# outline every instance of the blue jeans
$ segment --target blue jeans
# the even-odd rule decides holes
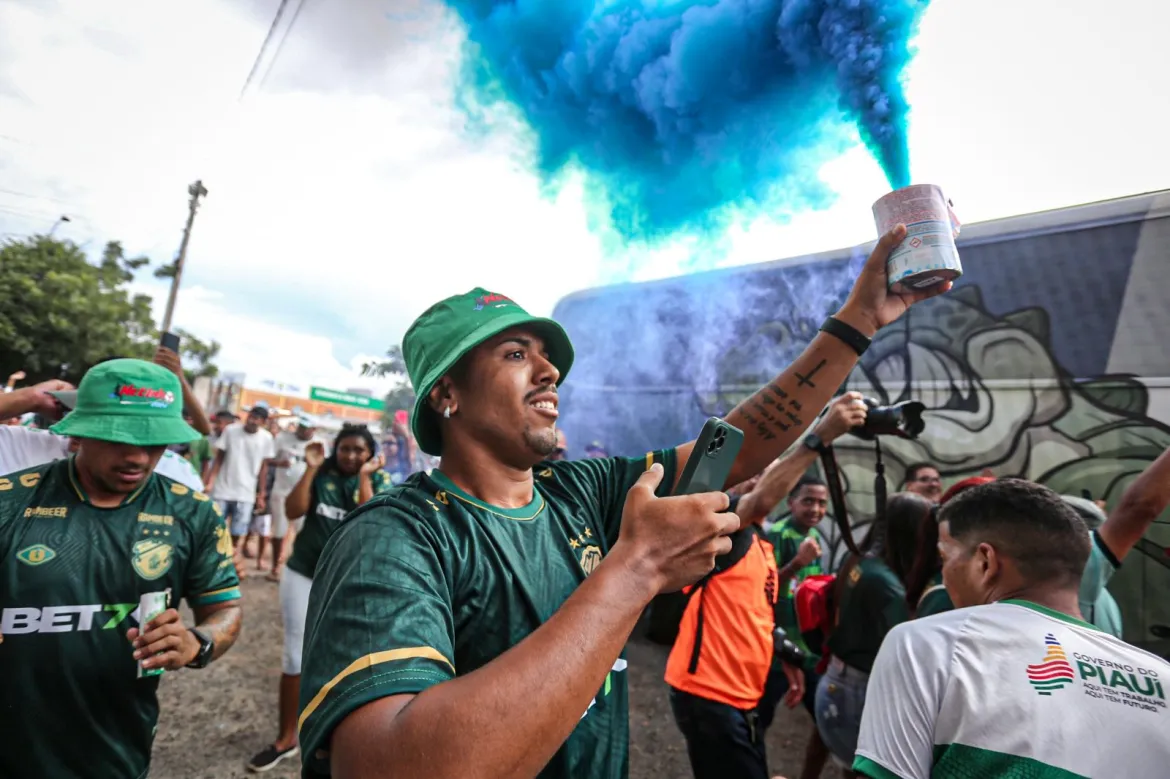
[[[818,730],[823,741],[837,761],[847,767],[851,767],[857,745],[869,674],[846,665],[835,657],[831,657],[825,673],[818,684],[815,702],[815,713]]]
[[[252,519],[254,502],[215,500],[222,514],[230,529],[230,534],[236,538],[248,535]]]

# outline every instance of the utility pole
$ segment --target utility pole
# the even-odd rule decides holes
[[[189,241],[195,216],[200,203],[200,199],[209,193],[200,179],[189,186],[188,191],[190,196],[189,207],[189,212],[175,265],[175,271],[162,324],[162,332],[169,332],[175,307]]]

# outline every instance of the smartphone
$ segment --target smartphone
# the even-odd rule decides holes
[[[680,495],[708,492],[722,492],[743,442],[743,432],[719,418],[711,417],[703,426],[673,494]]]
[[[178,335],[170,332],[163,332],[161,336],[160,343],[161,346],[177,353],[179,352],[180,338]]]
[[[408,422],[408,415],[407,411],[403,410],[397,410],[394,417],[397,423],[405,426]]]

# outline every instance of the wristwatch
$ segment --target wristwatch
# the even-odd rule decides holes
[[[214,641],[203,634],[195,628],[189,628],[190,631],[200,643],[200,648],[194,660],[187,665],[186,668],[197,669],[202,669],[207,667],[211,661],[214,648]]]
[[[826,449],[826,445],[817,433],[813,432],[809,432],[802,441],[803,446],[819,454],[823,453]]]

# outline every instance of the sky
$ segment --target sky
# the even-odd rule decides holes
[[[522,127],[485,136],[468,134],[452,101],[463,31],[456,18],[435,0],[292,0],[254,79],[244,88],[280,0],[205,0],[184,5],[137,0],[0,0],[0,239],[46,232],[66,213],[54,235],[77,242],[95,257],[108,239],[164,265],[175,257],[187,211],[187,186],[200,178],[209,191],[194,223],[175,325],[221,343],[220,369],[246,374],[249,385],[266,379],[340,389],[386,385],[357,375],[361,364],[399,341],[412,319],[439,298],[480,285],[510,295],[535,314],[549,314],[562,295],[602,282],[612,248],[589,229],[578,185],[548,194],[527,168],[532,146]],[[965,223],[1170,187],[1170,159],[1164,139],[1170,116],[1162,50],[1170,9],[1146,0],[1117,0],[1108,6],[1077,0],[934,0],[925,15],[907,82],[913,179],[942,185]],[[875,238],[870,205],[889,189],[876,162],[860,146],[820,169],[820,175],[839,195],[831,208],[735,226],[717,266],[761,262],[856,245]],[[638,280],[675,275],[690,248],[686,241],[654,250],[631,247]],[[144,273],[135,286],[153,295],[160,320],[167,287]]]

